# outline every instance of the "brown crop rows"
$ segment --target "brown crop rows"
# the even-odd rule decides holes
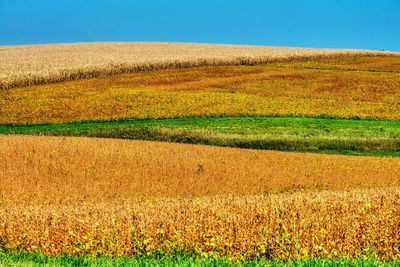
[[[366,256],[371,254],[385,260],[400,259],[400,237],[400,159],[322,155],[248,150],[165,143],[101,139],[19,136],[0,136],[0,245],[9,249],[40,252],[53,255],[65,253],[75,255],[121,255],[144,254],[160,249],[169,253],[180,249],[205,255],[226,255],[234,259],[269,258],[290,259],[310,257]]]

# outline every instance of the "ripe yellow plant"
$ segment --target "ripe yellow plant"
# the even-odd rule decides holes
[[[50,255],[130,256],[183,251],[206,257],[227,256],[233,261],[259,258],[289,260],[314,257],[330,258],[375,256],[383,260],[400,260],[400,158],[375,158],[276,152],[126,140],[0,135],[0,251],[38,252]],[[30,124],[48,122],[149,118],[155,119],[200,116],[303,116],[400,120],[399,55],[371,52],[188,44],[132,43],[98,43],[9,47],[0,47],[0,123]],[[264,62],[269,64],[250,66],[239,65]]]
[[[149,119],[207,116],[295,116],[378,119],[396,120],[400,119],[400,84],[399,73],[386,71],[399,65],[400,57],[374,57],[368,59],[367,63],[363,63],[364,58],[357,58],[362,63],[357,63],[358,68],[367,68],[374,62],[377,67],[376,72],[364,71],[356,71],[305,69],[288,63],[275,63],[253,66],[223,66],[168,70],[117,75],[111,77],[74,81],[52,84],[10,89],[0,91],[0,123],[12,123],[25,124],[49,122],[68,122],[72,121],[151,118]],[[339,67],[333,60],[320,60],[306,63],[329,65],[333,68]],[[342,58],[340,62],[354,64],[354,58]]]
[[[148,255],[160,250],[166,253],[184,251],[204,256],[227,256],[234,260],[259,258],[287,260],[314,257],[326,258],[376,256],[383,260],[399,260],[400,229],[398,224],[400,211],[400,158],[378,158],[275,152],[126,140],[21,136],[0,136],[1,161],[0,166],[0,249],[44,253],[50,255],[68,254],[72,255],[113,256]],[[197,171],[200,163],[203,167],[202,172]]]
[[[247,194],[278,193],[302,191],[339,190],[361,187],[365,188],[400,185],[400,158],[381,158],[297,153],[224,148],[219,147],[125,140],[26,136],[0,136],[0,195],[5,203],[9,201],[18,201],[32,204],[50,199],[62,203],[89,200],[96,202],[104,199],[140,197],[150,205],[153,197],[196,197],[225,194]]]

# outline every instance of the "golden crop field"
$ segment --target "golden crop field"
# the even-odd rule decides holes
[[[4,90],[0,90],[0,123],[27,124],[49,122],[64,122],[88,120],[134,119],[141,118],[175,118],[205,116],[293,116],[382,119],[395,120],[400,119],[400,73],[393,70],[399,70],[400,56],[391,57],[350,57],[338,59],[325,59],[287,63],[274,63],[252,66],[220,66],[183,69],[161,70],[149,72],[124,74],[108,77],[87,79]],[[346,71],[340,70],[344,65],[365,71]],[[323,66],[330,69],[315,69]]]
[[[378,71],[395,72],[400,73],[400,53],[393,53],[392,55],[385,58],[373,56],[352,56],[344,58],[343,57],[329,58],[322,60],[307,60],[297,61],[283,62],[279,65],[280,67],[295,68],[326,69],[347,70],[365,70]]]
[[[1,161],[0,166],[0,195],[3,195],[3,201],[35,203],[35,198],[41,202],[46,198],[59,203],[82,200],[96,202],[104,199],[142,197],[195,197],[225,194],[253,194],[316,190],[344,190],[358,187],[393,186],[400,185],[400,158],[353,157],[336,155],[326,155],[239,149],[230,149],[218,147],[151,142],[130,140],[52,137],[3,135],[0,140]]]
[[[400,158],[309,154],[129,140],[11,135],[0,135],[0,252],[19,252],[52,255],[124,256],[186,253],[204,257],[228,257],[233,261],[246,261],[254,259],[281,260],[378,257],[381,261],[400,261]],[[79,43],[69,44],[0,47],[0,125],[49,123],[45,128],[51,132],[52,123],[67,122],[227,116],[282,116],[400,120],[400,54],[374,51],[267,47],[226,45],[170,43]],[[380,143],[382,155],[395,155],[396,145],[386,150]],[[385,138],[394,143],[399,140],[388,131]],[[299,128],[292,128],[293,135],[299,140],[306,137],[297,133]],[[315,125],[307,123],[307,134],[312,136]],[[373,138],[363,137],[362,142],[374,142]],[[383,132],[386,128],[375,126],[374,130]],[[212,134],[205,129],[201,135]],[[160,129],[166,133],[175,129]],[[327,140],[332,137],[322,135],[322,139]]]
[[[122,140],[79,138],[21,136],[0,136],[0,246],[15,250],[48,254],[99,255],[117,256],[149,253],[159,249],[172,252],[178,249],[203,255],[229,256],[233,260],[251,259],[255,257],[274,258],[285,260],[312,257],[334,257],[375,255],[384,260],[400,259],[400,189],[400,159],[306,154],[211,147],[205,146]]]
[[[389,55],[394,53],[363,50],[299,48],[232,45],[208,44],[173,43],[125,42],[112,42],[102,43],[49,44],[40,45],[0,46],[0,89],[36,84],[103,76],[120,73],[169,68],[175,68],[212,65],[226,65],[248,63],[246,64],[309,58],[321,58],[354,55]]]

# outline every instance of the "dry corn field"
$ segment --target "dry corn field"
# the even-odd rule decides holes
[[[284,61],[293,59],[320,58],[353,55],[389,55],[393,53],[362,50],[328,49],[300,48],[273,47],[235,45],[205,44],[171,43],[111,42],[105,43],[48,44],[44,45],[0,46],[0,89],[29,85],[92,77],[104,76],[114,74],[159,69],[214,65],[249,64],[276,61]]]
[[[38,251],[46,254],[99,255],[117,256],[150,253],[158,249],[168,252],[179,250],[207,255],[229,256],[233,260],[258,258],[291,259],[314,257],[367,256],[373,254],[384,260],[394,260],[400,258],[400,159],[306,154],[250,150],[178,144],[122,140],[79,138],[22,136],[0,136],[0,247],[31,252]]]

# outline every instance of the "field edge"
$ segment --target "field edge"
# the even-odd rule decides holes
[[[400,133],[394,130],[396,125],[400,125],[400,121],[379,121],[311,118],[295,117],[208,117],[204,118],[163,119],[155,120],[129,120],[94,122],[28,125],[26,126],[0,125],[0,134],[12,134],[85,137],[102,138],[126,139],[180,143],[251,149],[331,154],[400,157]],[[362,129],[368,129],[368,134],[359,134]],[[227,132],[222,129],[233,128]]]
[[[0,266],[94,266],[296,266],[300,267],[313,266],[392,266],[398,264],[398,262],[383,262],[373,256],[361,258],[337,258],[333,259],[323,258],[317,258],[301,259],[290,261],[256,259],[236,262],[228,259],[230,258],[221,258],[212,256],[202,256],[178,253],[170,255],[166,254],[161,254],[141,256],[123,257],[99,257],[95,258],[84,255],[79,257],[66,255],[54,256],[48,256],[38,253],[8,252],[0,252]]]
[[[45,75],[40,75],[28,73],[21,76],[17,79],[13,77],[6,77],[6,79],[0,79],[0,90],[36,85],[57,83],[67,81],[83,79],[97,78],[129,73],[133,73],[153,71],[167,69],[177,69],[197,67],[215,66],[257,65],[262,64],[312,60],[342,58],[356,56],[360,56],[371,57],[375,56],[382,57],[393,56],[392,52],[371,51],[367,50],[354,51],[343,49],[343,52],[339,52],[328,54],[318,53],[311,55],[301,55],[291,54],[283,56],[274,57],[268,56],[239,56],[229,59],[207,58],[198,58],[191,60],[178,60],[160,61],[137,63],[109,63],[105,66],[101,67],[88,67],[80,69],[66,68],[53,71]]]

